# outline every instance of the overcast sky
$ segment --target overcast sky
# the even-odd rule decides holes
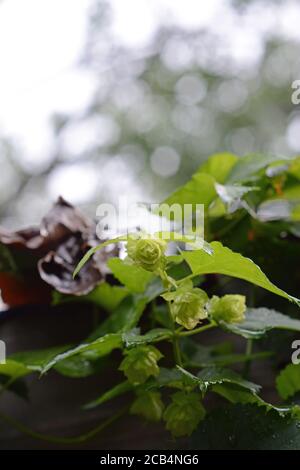
[[[75,112],[85,108],[92,96],[96,85],[96,77],[78,65],[85,43],[87,32],[88,12],[93,0],[3,0],[0,4],[0,133],[15,138],[21,150],[20,157],[24,165],[41,167],[51,157],[53,141],[49,120],[53,112]],[[117,41],[129,47],[142,47],[148,43],[161,23],[177,24],[188,29],[208,27],[220,35],[220,40],[225,38],[231,55],[239,62],[249,64],[258,60],[262,51],[261,40],[270,30],[276,31],[286,37],[300,41],[300,1],[288,0],[277,7],[268,8],[265,1],[263,11],[255,10],[242,22],[237,20],[229,2],[224,0],[110,0],[114,15],[111,30],[112,37]],[[91,186],[91,180],[87,178],[87,192]]]

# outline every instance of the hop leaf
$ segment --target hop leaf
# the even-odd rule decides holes
[[[221,298],[213,296],[209,303],[208,309],[211,316],[214,320],[218,321],[222,320],[228,323],[239,323],[244,321],[245,317],[246,306],[246,302],[245,296],[239,295],[226,295]]]
[[[141,239],[133,238],[128,240],[127,247],[127,251],[128,255],[134,262],[136,264],[146,270],[152,272],[164,267],[166,259],[165,256],[165,252],[167,245],[165,241],[158,239],[149,238]]]
[[[128,379],[130,383],[136,385],[144,383],[150,376],[157,376],[159,373],[159,367],[157,363],[163,356],[158,349],[153,346],[139,346],[135,348],[125,351],[126,356],[123,360],[119,368],[125,375]]]
[[[167,408],[164,413],[164,419],[166,422],[166,428],[171,432],[174,437],[189,436],[196,429],[198,424],[205,416],[205,410],[200,400],[200,395],[196,393],[188,393],[180,391],[176,393],[172,396],[172,403]]]
[[[207,317],[207,313],[205,306],[208,300],[207,294],[201,289],[193,287],[192,281],[187,281],[181,285],[178,289],[173,292],[168,292],[161,297],[170,302],[170,309],[173,319],[179,324],[190,330],[194,328],[199,322]]]
[[[160,421],[164,409],[164,405],[161,399],[161,394],[156,391],[144,391],[138,395],[138,396],[131,406],[130,411],[132,414],[136,414],[143,417],[148,420],[153,421]]]

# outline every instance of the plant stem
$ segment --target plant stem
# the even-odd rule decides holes
[[[179,336],[191,336],[202,332],[216,327],[217,325],[214,323],[210,323],[208,324],[195,329],[187,331],[178,331],[177,334]]]
[[[174,356],[175,364],[182,366],[182,361],[179,343],[178,338],[179,335],[177,334],[175,329],[175,325],[171,312],[170,306],[170,302],[168,302],[168,309],[170,320],[172,321],[173,331],[172,341],[173,347],[173,352]]]
[[[176,364],[182,367],[183,364],[181,354],[178,338],[178,337],[175,332],[173,338],[173,344],[174,356]]]
[[[251,339],[247,339],[246,346],[245,354],[249,357],[252,353],[253,345],[253,340]],[[246,379],[249,376],[251,365],[252,360],[250,359],[249,361],[245,363],[244,372],[243,374]]]
[[[178,365],[182,366],[183,363],[182,360],[179,342],[178,337],[179,336],[176,332],[175,328],[175,324],[171,311],[171,303],[167,301],[168,307],[168,312],[169,316],[172,326],[173,336],[171,337],[173,346],[173,351],[175,364]],[[176,281],[167,275],[166,271],[160,269],[159,274],[163,282],[167,285],[168,289],[168,291],[170,291],[172,287],[178,288]]]
[[[248,303],[249,307],[253,308],[254,307],[255,307],[256,294],[256,290],[255,286],[252,286],[250,293],[250,297]],[[246,346],[245,354],[247,355],[251,355],[252,354],[253,346],[253,340],[251,339],[247,339]],[[244,377],[246,378],[249,376],[251,367],[251,360],[249,360],[245,365],[243,373]]]
[[[168,276],[167,272],[164,270],[160,269],[159,268],[158,273],[163,283],[163,285],[167,286],[167,287],[169,291],[172,286],[176,288],[178,287],[177,282],[170,276]]]
[[[252,339],[248,339],[246,345],[246,355],[249,356],[252,352],[253,341]]]
[[[178,281],[177,282],[178,285],[182,284],[184,281],[192,279],[198,275],[199,274],[192,273],[191,274],[183,278]]]
[[[36,439],[49,442],[63,444],[76,444],[85,442],[95,437],[99,433],[116,421],[128,411],[128,407],[121,410],[114,415],[103,422],[100,425],[86,433],[75,437],[63,437],[47,435],[41,434],[29,428],[22,423],[9,416],[0,412],[0,419],[16,429],[22,433]]]

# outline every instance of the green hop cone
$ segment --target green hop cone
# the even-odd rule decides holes
[[[213,296],[209,303],[208,309],[211,316],[215,321],[223,321],[229,323],[239,323],[244,321],[245,317],[246,305],[246,301],[245,296],[239,295],[225,295],[221,298],[217,297],[218,296]]]
[[[161,399],[161,394],[156,391],[144,391],[139,394],[133,403],[130,409],[130,413],[141,416],[150,421],[159,421],[162,417],[163,412],[164,408],[164,405]]]
[[[197,427],[199,422],[205,418],[205,410],[200,400],[200,395],[194,392],[188,393],[181,391],[176,393],[172,397],[172,402],[165,411],[163,417],[166,422],[166,427],[172,434],[175,437],[189,436]]]
[[[162,295],[162,297],[170,303],[170,308],[171,314],[174,320],[175,321],[189,330],[193,329],[199,322],[207,317],[205,306],[208,301],[208,296],[204,291],[198,288],[194,288],[192,281],[186,281],[176,290]]]
[[[126,356],[123,360],[119,368],[119,370],[123,371],[125,375],[128,379],[130,383],[136,385],[144,383],[150,376],[157,376],[159,373],[159,367],[157,363],[163,356],[158,349],[153,346],[139,346],[124,352]]]
[[[127,245],[127,252],[129,257],[139,266],[148,271],[153,272],[164,268],[166,258],[165,257],[165,252],[167,245],[165,241],[158,239],[144,238],[146,239],[137,239],[133,238],[128,240]]]

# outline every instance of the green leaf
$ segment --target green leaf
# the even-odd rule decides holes
[[[237,373],[229,369],[211,367],[213,368],[205,368],[196,376],[178,366],[177,366],[180,371],[196,383],[199,387],[202,393],[206,393],[208,389],[214,385],[228,382],[229,383],[235,384],[252,392],[255,393],[260,390],[260,386],[248,381],[244,379]]]
[[[300,185],[298,184],[294,184],[296,185],[291,185],[284,188],[283,187],[282,193],[282,197],[285,199],[289,199],[287,200],[296,202],[300,200]],[[281,196],[278,196],[278,198],[279,200]]]
[[[174,368],[170,369],[161,367],[158,376],[147,381],[145,388],[150,390],[154,388],[168,387],[182,389],[186,386],[190,386],[194,387],[194,382],[190,378],[186,376],[179,370]]]
[[[218,153],[220,154],[215,154],[209,157],[200,167],[196,173],[203,173],[211,175],[217,182],[221,184],[225,182],[229,173],[234,166],[238,160],[238,156],[228,153]]]
[[[198,251],[183,252],[182,255],[189,265],[194,275],[215,273],[222,274],[246,280],[247,281],[259,286],[273,293],[288,299],[300,305],[300,300],[288,294],[273,284],[256,264],[251,259],[243,257],[241,254],[234,252],[228,248],[223,246],[220,242],[212,242],[211,245],[213,250],[213,254],[209,255],[203,251]]]
[[[232,403],[248,404],[252,403],[261,406],[261,405],[265,406],[266,404],[257,394],[253,392],[241,387],[238,385],[231,383],[225,383],[221,384],[217,384],[212,386],[211,390],[216,393],[220,395]],[[270,404],[270,410],[272,407]]]
[[[145,390],[149,390],[162,387],[166,387],[181,389],[193,389],[196,385],[199,386],[203,393],[209,388],[214,392],[222,396],[232,403],[244,403],[242,404],[252,403],[263,407],[267,410],[273,410],[282,416],[286,416],[299,415],[299,407],[295,406],[275,406],[265,401],[257,395],[259,388],[256,384],[246,381],[233,371],[227,369],[215,368],[208,368],[203,370],[196,376],[183,369],[178,367],[177,369],[171,369],[161,368],[158,377],[152,378],[143,386]],[[118,393],[119,387],[116,387],[116,390],[112,389],[112,398],[114,397],[114,393]],[[95,403],[102,404],[102,395]],[[106,392],[103,396],[104,401],[106,401]],[[127,389],[124,382],[124,394]],[[108,395],[108,400],[111,395],[109,390]],[[122,392],[123,388],[122,386],[119,391]]]
[[[115,310],[121,302],[129,293],[129,292],[125,287],[121,286],[112,286],[106,282],[100,284],[88,294],[79,296],[75,295],[69,295],[63,294],[55,290],[52,295],[52,301],[53,305],[59,305],[64,303],[73,302],[79,302],[81,303],[86,302],[91,303],[105,309],[110,312]]]
[[[97,399],[90,402],[83,406],[83,409],[92,409],[108,401],[126,393],[132,390],[133,386],[127,381],[118,384],[109,390],[105,392],[98,398]]]
[[[166,302],[163,303],[158,305],[158,304],[153,305],[151,313],[152,319],[155,323],[160,325],[164,327],[164,328],[171,329],[173,328],[173,321],[170,317],[169,312],[169,308]]]
[[[274,411],[266,412],[263,408],[259,408],[253,405],[234,405],[226,408],[216,409],[206,417],[192,437],[190,445],[191,449],[204,450],[300,450],[300,421],[294,420],[288,417],[283,418]]]
[[[280,396],[285,400],[294,395],[300,391],[300,365],[293,364],[289,364],[286,368],[282,370],[276,379],[276,384],[277,390]]]
[[[140,319],[145,309],[146,305],[162,293],[164,289],[159,278],[155,278],[147,287],[143,294],[136,294],[130,295],[124,299],[114,312],[98,327],[93,332],[89,337],[87,341],[92,341],[106,334],[111,333],[123,332],[128,331],[135,327]]]
[[[36,372],[41,372],[46,365],[50,361],[59,354],[66,350],[71,346],[67,345],[62,345],[64,346],[55,347],[47,349],[38,350],[21,352],[16,353],[10,356],[10,360],[11,359],[21,365],[26,367],[29,371]]]
[[[157,342],[162,340],[171,338],[173,334],[171,330],[164,328],[157,328],[151,330],[142,336],[139,329],[134,329],[130,331],[123,333],[122,338],[127,348],[128,347],[135,346],[137,345]]]
[[[246,317],[244,322],[240,323],[226,323],[222,321],[218,324],[226,330],[244,337],[244,338],[251,339],[261,338],[268,331],[272,329],[278,329],[296,331],[300,331],[300,320],[293,319],[274,310],[262,307],[260,308],[248,308],[246,311]]]
[[[300,178],[300,157],[296,157],[292,162],[289,167],[287,172],[299,180]]]
[[[44,367],[53,359],[58,355],[70,347],[65,345],[64,346],[51,348],[50,349],[40,350],[21,352],[11,355],[6,364],[0,365],[0,374],[8,376],[14,380],[21,377],[28,375],[34,372],[42,372]],[[60,374],[71,377],[85,377],[96,372],[97,368],[95,364],[83,357],[76,356],[64,360],[56,365],[55,368]]]
[[[281,416],[295,416],[299,415],[299,405],[285,406],[275,406],[265,401],[259,396],[254,392],[252,392],[235,384],[229,383],[224,383],[212,386],[212,391],[220,395],[232,403],[249,404],[254,404],[260,407],[264,407],[268,411],[273,410]]]
[[[125,298],[113,313],[102,323],[96,328],[88,338],[88,341],[93,341],[100,337],[105,335],[109,333],[115,333],[129,330],[134,327],[138,322],[148,302],[143,298],[135,296],[130,296]]]
[[[26,365],[19,362],[8,358],[5,364],[0,364],[0,372],[1,376],[2,374],[9,377],[14,380],[25,376],[31,373],[31,371]]]
[[[211,385],[219,384],[224,383],[233,383],[254,393],[258,392],[261,388],[260,386],[242,378],[239,374],[232,370],[223,368],[205,368],[197,376],[200,380],[199,384],[201,392],[206,392]]]
[[[171,242],[184,243],[188,245],[193,249],[198,250],[203,250],[210,255],[213,251],[211,245],[207,242],[200,236],[196,235],[183,234],[179,232],[159,231],[161,232],[156,232],[153,236],[167,242]],[[166,258],[172,262],[180,262],[180,258],[173,256]]]
[[[83,378],[92,375],[96,374],[101,368],[101,364],[97,361],[93,361],[89,360],[83,356],[76,356],[70,357],[60,362],[55,366],[55,370],[61,374],[68,377],[77,378]]]
[[[292,202],[284,199],[277,199],[275,200],[268,200],[259,205],[256,215],[257,219],[262,222],[269,222],[281,220],[290,220],[294,205]]]
[[[250,192],[259,190],[255,187],[236,185],[223,185],[216,183],[215,186],[218,195],[224,204],[226,204],[228,212],[231,213],[235,212],[239,208],[243,207],[249,210],[249,206],[242,202],[243,197]]]
[[[232,169],[227,180],[227,183],[231,183],[241,181],[245,181],[251,179],[252,176],[264,168],[273,163],[287,160],[291,160],[295,157],[287,157],[271,155],[259,154],[251,154],[239,159],[238,161]]]
[[[80,345],[74,348],[63,353],[59,354],[54,357],[47,363],[42,367],[41,373],[44,374],[49,370],[55,366],[60,362],[71,357],[83,354],[85,358],[90,359],[97,359],[106,355],[110,354],[112,350],[117,349],[122,347],[122,339],[121,334],[113,333],[101,337],[92,342]]]
[[[215,179],[211,176],[207,174],[203,173],[195,173],[190,181],[176,191],[164,201],[164,205],[165,204],[172,206],[172,204],[179,204],[182,206],[185,204],[204,204],[207,208],[213,200],[217,195],[214,184],[215,184]]]
[[[113,274],[130,292],[137,293],[141,293],[145,291],[147,285],[152,281],[154,277],[153,273],[147,271],[136,265],[127,263],[119,258],[111,258],[107,263]]]
[[[92,341],[108,333],[124,332],[134,328],[140,319],[142,314],[143,313],[148,302],[147,298],[139,296],[130,296],[124,300],[112,315],[105,320],[90,336],[87,340]]]
[[[98,306],[102,307],[106,310],[111,312],[115,310],[122,301],[128,294],[128,290],[120,286],[113,286],[105,282],[102,283],[86,296],[86,300],[91,302]],[[78,301],[82,299],[82,297],[78,297]]]

